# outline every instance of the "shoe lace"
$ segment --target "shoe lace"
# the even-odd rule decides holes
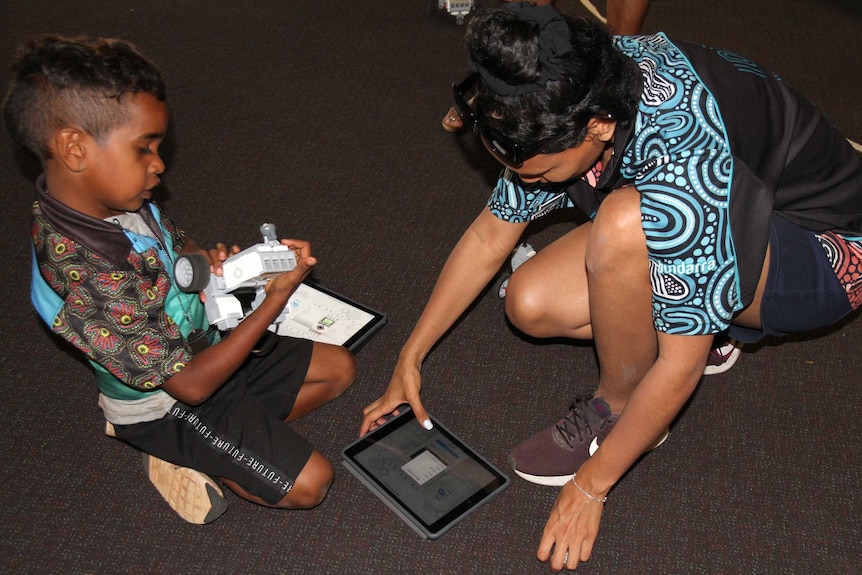
[[[716,337],[716,338],[710,351],[709,356],[709,362],[713,364],[720,364],[725,362],[732,354],[735,348],[733,344],[733,340],[726,336]]]
[[[725,354],[722,354],[719,348],[711,348],[708,358],[708,363],[714,365],[723,363],[726,358]]]
[[[724,353],[724,347],[728,344],[721,344],[723,345],[714,347],[710,350],[709,359],[711,363],[716,364],[720,364],[725,362],[730,356],[733,352],[733,348],[732,346]]]
[[[567,414],[555,425],[561,438],[571,447],[595,435],[587,414],[588,402],[593,396],[586,396],[584,397],[576,397],[571,405]],[[606,422],[602,419],[600,427]]]

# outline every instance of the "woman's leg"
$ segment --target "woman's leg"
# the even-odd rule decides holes
[[[643,23],[645,19],[650,0],[608,0],[607,5],[607,25],[614,34],[621,35],[634,35],[639,34]]]
[[[578,339],[592,339],[592,331],[589,314],[589,294],[585,261],[586,247],[592,226],[591,221],[579,226],[555,241],[518,267],[509,280],[506,290],[505,306],[507,315],[514,326],[528,335],[539,338],[558,337],[568,337]]]
[[[645,236],[641,224],[640,195],[633,186],[614,191],[602,204],[597,214],[587,248],[587,263],[590,298],[590,312],[600,369],[599,385],[595,395],[604,398],[615,414],[620,412],[637,385],[656,360],[657,354],[657,339],[652,319],[652,292]]]
[[[582,225],[557,240],[519,267],[510,279],[506,294],[506,314],[517,328],[534,337],[568,337],[580,339],[595,338],[600,366],[600,381],[596,396],[604,397],[615,413],[619,413],[636,385],[655,360],[658,348],[651,313],[651,289],[645,237],[641,228],[640,197],[635,188],[624,188],[614,192],[602,204],[594,221]]]

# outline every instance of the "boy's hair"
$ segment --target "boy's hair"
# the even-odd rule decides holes
[[[530,144],[546,140],[552,141],[543,153],[555,153],[578,145],[585,139],[588,121],[594,117],[614,120],[623,129],[634,120],[642,79],[636,64],[614,49],[610,36],[600,24],[583,20],[567,20],[560,17],[551,25],[530,20],[536,10],[554,10],[545,6],[519,9],[508,4],[504,7],[477,12],[467,28],[467,45],[474,68],[481,72],[476,102],[485,120],[504,136],[522,144]]]
[[[111,131],[124,124],[130,118],[126,98],[141,93],[149,93],[161,101],[165,101],[165,84],[157,68],[133,44],[115,39],[67,38],[55,35],[32,36],[19,48],[12,67],[13,79],[3,106],[4,121],[12,139],[42,162],[51,157],[50,141],[55,131],[66,126],[78,126],[89,134],[100,144],[104,144]]]

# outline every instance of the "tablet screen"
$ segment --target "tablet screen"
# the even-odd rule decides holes
[[[426,430],[418,423],[409,408],[404,407],[400,415],[343,450],[344,464],[423,536],[432,539],[438,537],[506,487],[509,480],[496,467],[476,453],[435,420],[433,430]]]
[[[346,347],[355,352],[368,338],[374,332],[386,323],[386,317],[382,314],[321,286],[310,282],[303,282],[289,299],[286,308],[287,318],[278,324],[276,331],[277,335],[308,339]]]

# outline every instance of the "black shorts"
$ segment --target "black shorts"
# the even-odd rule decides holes
[[[313,344],[308,340],[277,336],[277,343],[267,355],[250,357],[222,387],[200,406],[190,406],[177,401],[166,416],[156,421],[127,425],[114,425],[117,437],[143,451],[178,465],[195,469],[213,477],[223,477],[233,481],[249,493],[271,504],[277,503],[289,492],[312,453],[314,447],[283,422],[292,409],[309,367]]]
[[[770,220],[770,261],[766,284],[761,303],[761,331],[731,324],[727,334],[740,341],[753,344],[765,336],[785,336],[791,333],[806,332],[833,325],[853,311],[846,286],[841,283],[824,248],[815,234],[773,213]]]

